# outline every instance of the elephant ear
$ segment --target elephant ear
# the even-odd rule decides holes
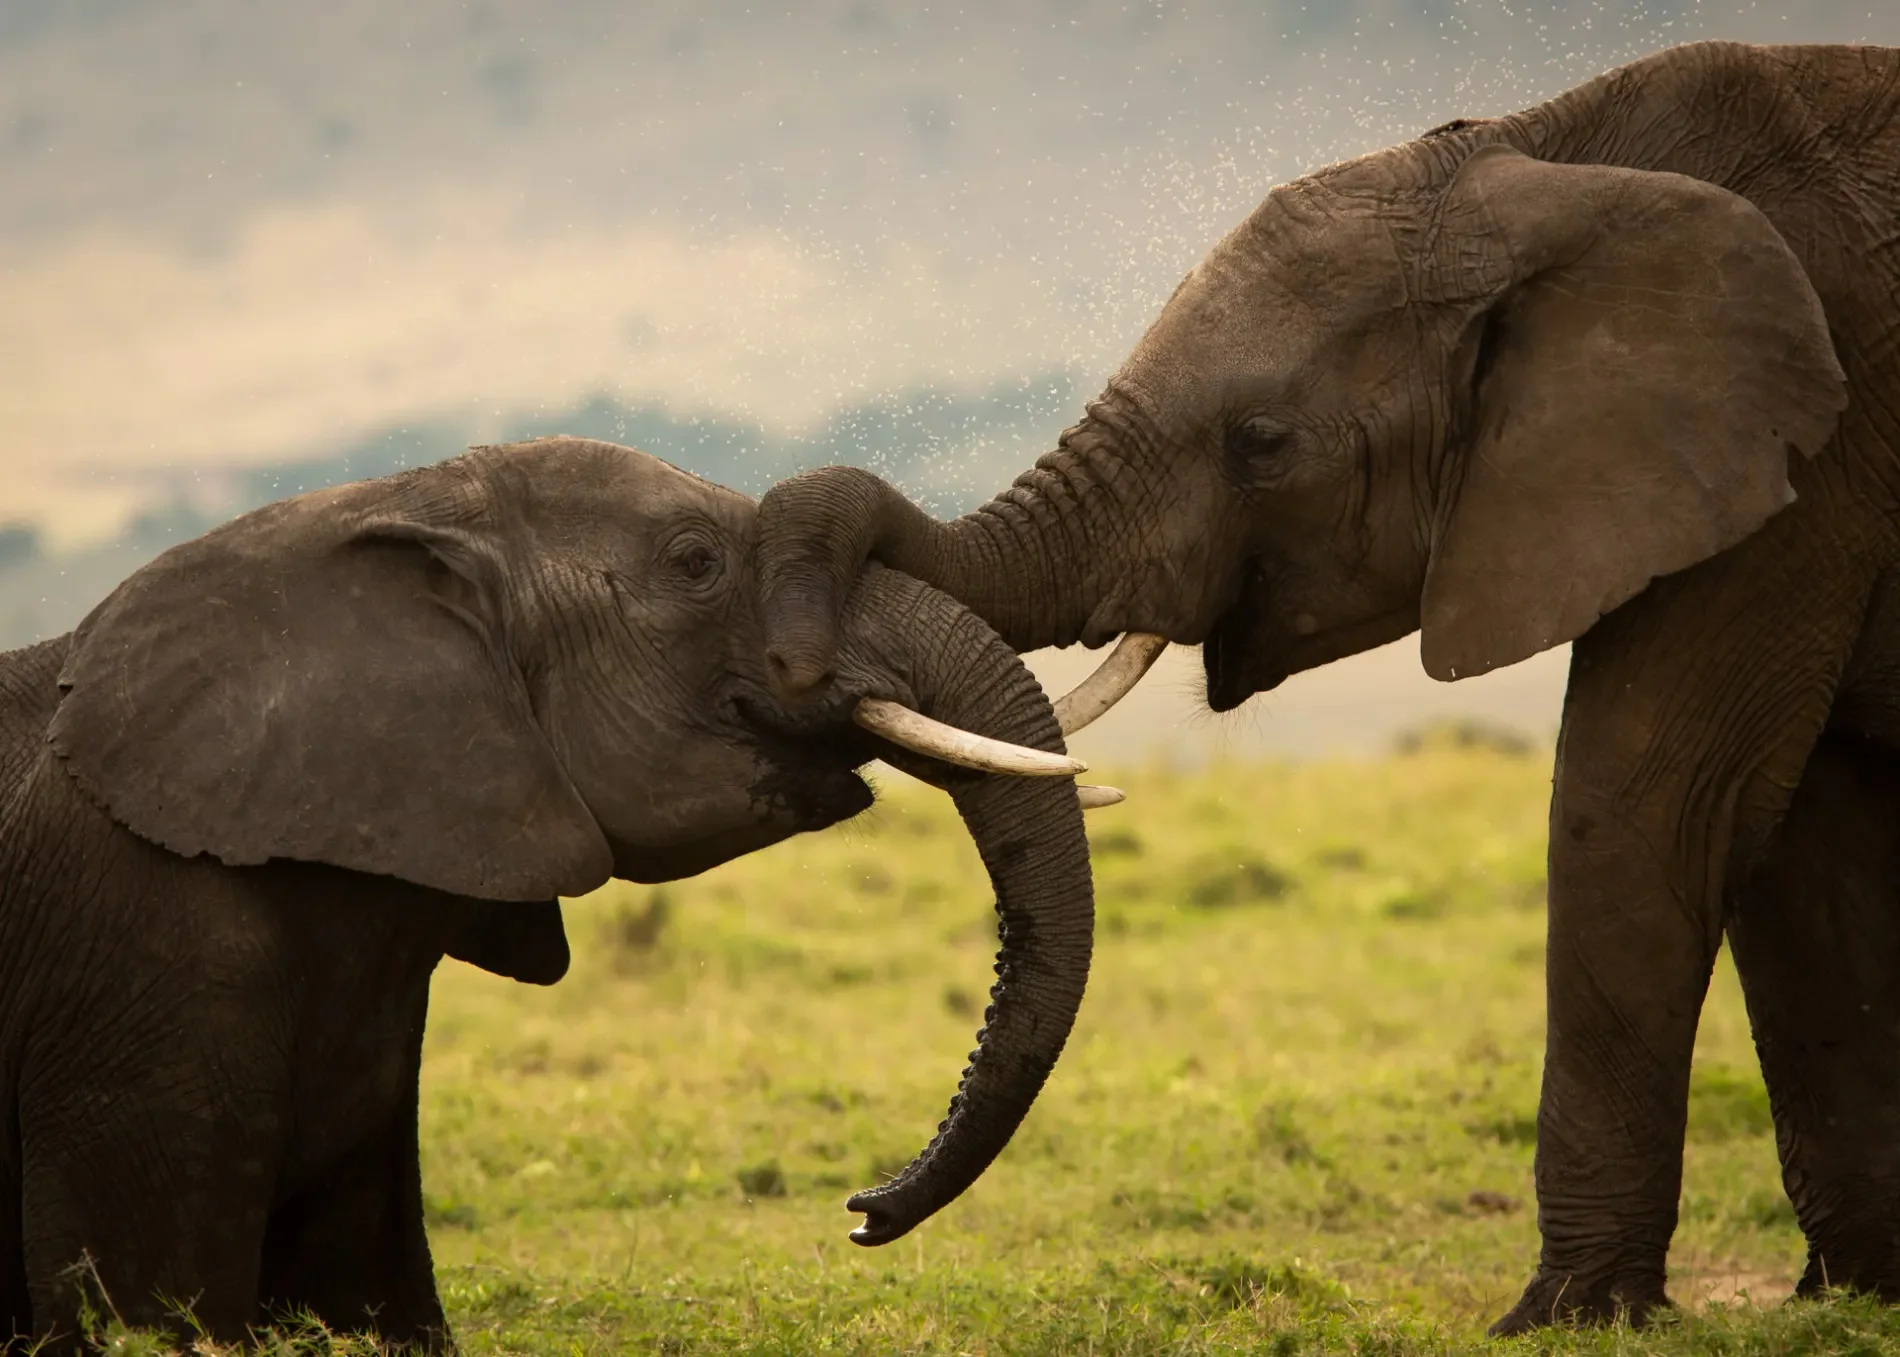
[[[1707,182],[1668,173],[1538,162],[1504,146],[1476,151],[1460,168],[1444,196],[1440,241],[1468,259],[1505,260],[1490,280],[1470,338],[1473,392],[1462,477],[1438,504],[1421,606],[1423,663],[1440,680],[1476,675],[1574,639],[1657,577],[1687,568],[1740,542],[1795,498],[1787,475],[1790,449],[1813,457],[1831,437],[1847,395],[1821,303],[1798,260],[1767,218],[1747,200]]]
[[[70,649],[48,738],[84,789],[131,831],[182,856],[207,854],[232,867],[290,858],[390,876],[459,895],[510,901],[543,901],[596,888],[612,871],[608,843],[533,719],[528,694],[502,633],[497,553],[473,523],[483,516],[480,492],[450,464],[309,494],[255,511],[161,556],[128,579],[79,626]]]

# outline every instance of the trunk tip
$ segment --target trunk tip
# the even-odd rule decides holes
[[[906,1222],[874,1202],[865,1200],[869,1193],[858,1193],[846,1202],[847,1210],[862,1211],[866,1219],[849,1233],[851,1241],[863,1247],[875,1247],[892,1242],[910,1232],[918,1222],[914,1220]]]

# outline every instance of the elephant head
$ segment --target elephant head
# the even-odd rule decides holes
[[[923,725],[925,750],[951,721],[959,759],[985,735],[1014,743],[1016,758],[1070,772],[1049,704],[1010,650],[968,611],[906,576],[875,568],[858,579],[844,608],[836,700],[789,717],[765,683],[752,559],[757,508],[751,500],[624,447],[563,437],[487,449],[391,477],[312,492],[260,509],[166,553],[129,578],[71,637],[49,741],[83,789],[128,830],[181,856],[207,855],[235,869],[288,858],[392,877],[465,899],[481,936],[447,948],[491,969],[549,982],[566,969],[565,941],[550,956],[545,925],[554,897],[584,894],[609,879],[668,881],[863,811],[873,796],[855,770],[876,756],[899,762],[950,789],[992,876],[1004,929],[994,1006],[949,1118],[919,1163],[873,1197],[867,1237],[898,1235],[963,1191],[1010,1138],[1062,1048],[1085,986],[1092,936],[1092,893],[1076,791],[1069,777],[999,778],[923,759],[860,728],[851,715],[867,701],[904,713],[897,732]]]
[[[1601,128],[1612,81],[1514,119],[1460,126],[1278,188],[1188,275],[1082,421],[999,498],[953,523],[934,522],[866,473],[827,467],[779,484],[763,499],[760,557],[772,679],[788,698],[823,690],[832,674],[837,601],[867,554],[934,584],[970,606],[1018,649],[1105,641],[1124,631],[1202,646],[1210,706],[1224,711],[1299,671],[1421,631],[1424,667],[1440,680],[1472,676],[1571,640],[1659,576],[1686,568],[1737,543],[1791,501],[1789,454],[1815,455],[1832,435],[1846,390],[1820,303],[1801,264],[1766,215],[1742,196],[1692,175],[1559,159],[1577,129]],[[1642,128],[1672,126],[1660,115],[1612,123],[1611,151],[1640,155]]]

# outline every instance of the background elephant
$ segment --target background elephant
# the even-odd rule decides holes
[[[786,694],[822,692],[831,672],[837,600],[867,554],[948,590],[1022,650],[1141,632],[1202,646],[1209,704],[1224,711],[1304,670],[1421,630],[1424,666],[1441,680],[1469,676],[1575,641],[1550,816],[1547,1048],[1536,1169],[1543,1252],[1536,1275],[1498,1330],[1664,1304],[1695,1026],[1729,908],[1767,849],[1824,730],[1900,743],[1900,365],[1900,53],[1884,48],[1694,45],[1662,52],[1511,117],[1451,123],[1411,142],[1279,187],[1190,273],[1081,423],[1003,495],[957,522],[937,524],[865,473],[827,468],[776,487],[762,503],[761,567],[773,679]],[[1786,1166],[1813,1252],[1811,1275],[1900,1295],[1900,1139],[1803,1136],[1786,1061],[1769,1060]],[[1893,1032],[1832,1004],[1820,972],[1767,963],[1754,948],[1737,948],[1752,1011],[1869,1051]],[[1841,1124],[1889,1125],[1897,1088],[1823,1079],[1801,1087]]]
[[[166,1300],[187,1300],[214,1337],[227,1340],[286,1308],[402,1341],[447,1342],[423,1226],[416,1139],[417,1077],[431,971],[444,953],[535,984],[556,981],[569,961],[558,901],[608,880],[666,881],[863,810],[872,794],[852,769],[881,753],[949,786],[990,870],[1007,933],[991,1017],[947,1122],[905,1179],[905,1203],[922,1218],[966,1187],[1009,1138],[1062,1047],[1087,975],[1093,902],[1076,794],[1068,778],[1000,778],[923,765],[850,723],[858,697],[887,699],[1044,750],[1061,748],[1048,703],[1010,650],[956,604],[891,571],[871,571],[853,602],[840,702],[787,724],[764,685],[752,572],[754,502],[630,450],[579,439],[491,447],[439,465],[272,504],[167,553],[125,583],[70,635],[0,657],[0,1082],[11,1132],[0,1144],[0,1335],[74,1331],[76,1292],[63,1271],[88,1253],[118,1313],[131,1322],[164,1322]]]

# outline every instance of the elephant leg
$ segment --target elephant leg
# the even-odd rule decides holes
[[[373,1332],[392,1344],[444,1352],[453,1348],[436,1289],[424,1221],[418,1138],[418,1094],[420,1026],[405,1076],[404,1095],[380,1129],[273,1209],[265,1236],[260,1293],[265,1311],[281,1319],[307,1312],[338,1332]]]
[[[1900,754],[1853,734],[1833,733],[1825,737],[1810,760],[1770,855],[1739,893],[1727,927],[1771,1099],[1784,1180],[1810,1248],[1801,1293],[1842,1285],[1900,1301]]]
[[[18,1345],[23,1351],[33,1332],[31,1300],[29,1296],[21,1230],[19,1152],[17,1105],[10,1100],[4,1130],[6,1141],[0,1144],[0,1352],[14,1351],[14,1340],[22,1340]]]
[[[0,1244],[0,1352],[24,1351],[28,1349],[33,1332],[33,1315],[21,1242],[17,1234],[17,1218],[10,1237]]]
[[[170,1332],[184,1342],[200,1331],[221,1343],[242,1342],[256,1311],[258,1261],[277,1149],[274,1109],[257,1105],[232,1107],[198,1089],[183,1095],[188,1074],[178,1078],[117,1078],[85,1072],[67,1086],[85,1092],[59,1101],[24,1098],[21,1117],[23,1254],[35,1332],[78,1351],[84,1311]]]
[[[1536,1180],[1542,1242],[1537,1274],[1493,1333],[1510,1334],[1565,1320],[1641,1319],[1666,1304],[1666,1257],[1677,1219],[1690,1067],[1699,1016],[1722,931],[1727,882],[1744,880],[1767,850],[1830,709],[1871,587],[1842,560],[1810,559],[1819,551],[1772,525],[1737,551],[1706,566],[1656,581],[1646,594],[1602,620],[1574,646],[1550,820],[1546,1061],[1538,1117]]]

